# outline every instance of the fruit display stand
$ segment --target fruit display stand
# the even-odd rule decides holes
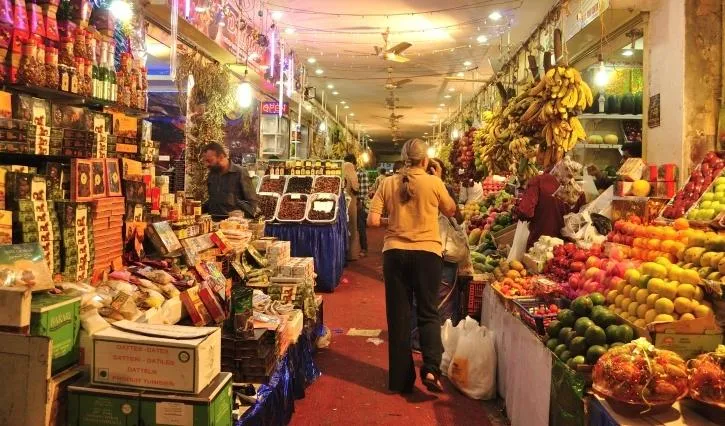
[[[595,395],[588,399],[588,408],[589,426],[616,426],[620,425],[635,426],[659,425],[668,426],[678,426],[682,425],[695,426],[713,426],[718,424],[700,415],[693,401],[685,400],[677,401],[670,407],[665,410],[639,414],[640,413],[631,413],[628,415],[618,413],[605,399]]]
[[[486,286],[483,291],[481,324],[493,331],[497,355],[497,392],[505,401],[506,409],[512,425],[549,425],[549,414],[551,391],[552,354],[542,342],[535,332],[509,311],[496,294],[492,286]]]

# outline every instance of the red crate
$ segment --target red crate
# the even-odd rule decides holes
[[[477,317],[481,314],[482,304],[482,298],[483,290],[487,282],[485,281],[469,281],[468,308],[468,315],[473,317]]]

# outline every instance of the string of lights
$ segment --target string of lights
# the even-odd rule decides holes
[[[302,14],[321,15],[343,17],[359,17],[363,18],[370,17],[386,17],[426,15],[474,9],[495,6],[499,6],[514,3],[518,3],[520,7],[524,0],[484,0],[468,4],[437,9],[415,12],[402,12],[381,14],[369,13],[362,14],[358,13],[334,12],[308,9],[296,8],[271,2],[267,2],[268,6],[288,12],[293,13]]]
[[[376,27],[367,31],[352,31],[341,29],[325,29],[309,27],[288,23],[279,22],[279,25],[294,29],[297,32],[301,34],[316,34],[371,35],[378,35],[381,31],[385,31],[386,27]],[[417,33],[425,33],[429,31],[440,31],[474,25],[478,25],[482,23],[486,24],[489,18],[483,17],[449,25],[434,27],[420,29],[416,29],[389,31],[388,34],[393,35],[397,35]],[[510,25],[508,22],[500,25],[495,25],[495,27],[502,27]]]

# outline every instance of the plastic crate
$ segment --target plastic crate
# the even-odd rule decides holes
[[[481,281],[471,280],[468,285],[468,315],[472,317],[476,317],[480,316],[482,307],[482,297],[483,291],[487,283],[486,281]]]
[[[538,307],[541,305],[547,305],[555,304],[561,309],[568,307],[570,303],[567,299],[559,298],[531,298],[527,299],[521,299],[513,300],[519,314],[521,320],[540,335],[546,335],[546,328],[550,322],[556,319],[557,313],[541,315],[536,315],[529,312],[529,309]]]

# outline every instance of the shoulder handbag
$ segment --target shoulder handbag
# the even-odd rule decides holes
[[[466,260],[469,255],[469,250],[467,238],[462,228],[451,218],[439,214],[439,227],[443,249],[442,254],[444,261],[454,263],[460,263]]]

